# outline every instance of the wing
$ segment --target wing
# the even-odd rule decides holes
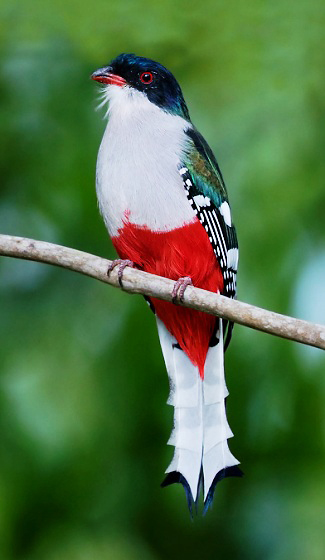
[[[189,128],[186,132],[189,139],[190,149],[184,157],[182,164],[179,170],[186,190],[188,199],[197,216],[207,233],[223,275],[224,285],[223,295],[233,298],[236,298],[236,281],[238,261],[238,245],[235,227],[232,222],[231,213],[226,189],[220,169],[212,151],[200,133],[195,128]],[[225,324],[225,347],[227,347],[230,341],[233,323]]]

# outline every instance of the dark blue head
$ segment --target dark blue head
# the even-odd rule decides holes
[[[159,63],[147,58],[137,56],[133,54],[127,54],[123,53],[113,60],[108,66],[101,68],[92,74],[92,78],[97,81],[108,84],[112,84],[120,86],[130,86],[145,94],[150,101],[166,111],[183,117],[188,120],[190,120],[188,111],[180,86],[170,71]]]

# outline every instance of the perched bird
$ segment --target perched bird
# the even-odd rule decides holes
[[[174,300],[181,300],[187,285],[192,281],[194,286],[235,298],[238,249],[236,233],[232,220],[225,184],[217,162],[208,144],[192,123],[180,86],[170,71],[158,62],[131,54],[121,54],[108,65],[94,72],[91,77],[104,85],[104,103],[108,102],[108,123],[100,146],[97,163],[96,186],[99,207],[115,248],[121,259],[113,263],[120,266],[120,279],[125,265],[133,265],[139,269],[175,280]],[[225,400],[228,394],[224,374],[224,352],[231,338],[232,324],[213,316],[151,297],[149,302],[156,316],[160,341],[170,381],[171,390],[168,403],[174,406],[174,428],[168,443],[176,449],[162,486],[177,482],[184,484],[190,511],[202,485],[206,510],[212,503],[216,482],[227,476],[241,476],[238,462],[229,449],[227,440],[233,435],[226,419]]]

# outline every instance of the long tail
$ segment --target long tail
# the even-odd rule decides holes
[[[243,472],[236,466],[240,463],[232,454],[229,449],[227,440],[233,435],[226,418],[225,402],[228,392],[225,382],[224,369],[224,356],[222,330],[222,321],[219,319],[219,341],[216,345],[209,348],[206,360],[203,381],[200,377],[198,368],[192,364],[188,357],[180,348],[176,340],[169,332],[161,321],[157,317],[158,332],[170,383],[170,395],[167,402],[174,406],[174,428],[168,443],[176,448],[172,461],[166,471],[167,475],[162,485],[163,487],[175,482],[181,482],[186,492],[189,508],[191,512],[193,503],[197,501],[201,483],[203,487],[205,512],[212,503],[215,487],[218,481],[228,476],[241,476]]]

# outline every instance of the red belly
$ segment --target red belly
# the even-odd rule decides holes
[[[190,224],[167,232],[154,232],[145,227],[126,222],[123,228],[119,230],[119,235],[111,239],[120,257],[124,259],[130,259],[141,269],[147,272],[170,278],[175,280],[183,276],[191,276],[194,286],[214,292],[223,291],[223,276],[206,232],[196,217]],[[216,318],[205,313],[184,308],[151,297],[157,315],[164,323],[169,331],[176,339],[183,350],[188,356],[194,365],[198,366],[202,379],[204,375],[204,366],[210,340],[215,326]]]

